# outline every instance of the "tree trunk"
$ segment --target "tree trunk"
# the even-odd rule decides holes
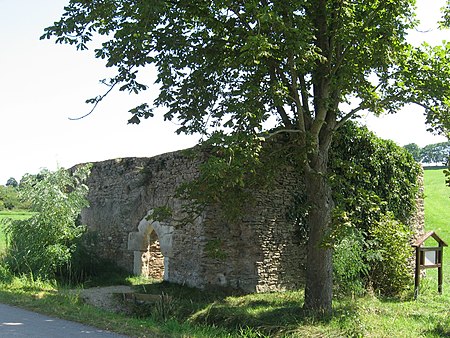
[[[331,226],[331,217],[333,208],[333,204],[330,185],[327,176],[327,159],[322,159],[322,161],[305,173],[305,181],[309,211],[308,215],[309,229],[309,237],[307,251],[305,301],[304,308],[307,310],[317,314],[327,314],[331,313],[332,305],[333,278],[332,259],[332,249],[324,247],[324,239]]]

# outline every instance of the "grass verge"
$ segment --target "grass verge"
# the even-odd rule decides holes
[[[310,316],[302,310],[303,292],[293,292],[245,295],[231,295],[215,290],[204,291],[163,283],[154,283],[136,286],[137,290],[156,294],[162,290],[173,298],[173,303],[166,319],[162,320],[154,306],[136,304],[131,315],[118,314],[95,308],[80,301],[77,297],[63,289],[58,289],[51,285],[37,282],[30,283],[25,280],[16,279],[6,286],[2,286],[0,293],[0,301],[47,314],[92,325],[104,329],[128,335],[132,337],[437,337],[450,337],[450,314],[449,310],[450,298],[448,294],[438,295],[428,283],[423,283],[421,297],[417,300],[380,299],[372,295],[355,299],[348,298],[335,300],[333,307],[334,312],[332,317],[320,320]]]

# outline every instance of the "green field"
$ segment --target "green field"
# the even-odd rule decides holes
[[[429,231],[433,230],[448,244],[450,244],[450,188],[445,185],[445,177],[442,169],[428,169],[424,171],[425,189],[425,222],[426,230]],[[444,291],[447,295],[450,294],[450,251],[448,247],[444,249],[444,256],[443,260],[444,266],[443,270],[444,272]],[[437,275],[437,271],[435,269],[427,271],[427,282],[433,286],[436,286]],[[435,240],[428,240],[430,244],[435,245]],[[448,299],[450,302],[450,297]]]
[[[429,169],[424,171],[425,189],[425,221],[427,230],[433,230],[450,243],[450,188],[445,185],[445,177],[442,169]]]
[[[20,220],[29,218],[33,213],[28,211],[11,211],[7,210],[9,211],[0,211],[0,219],[6,218],[10,218],[16,220]]]

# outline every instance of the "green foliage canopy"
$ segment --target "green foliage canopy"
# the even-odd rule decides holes
[[[417,162],[420,162],[421,160],[421,148],[415,143],[411,143],[404,146],[404,147],[413,157]]]
[[[422,162],[427,163],[433,163],[446,164],[447,161],[450,155],[450,141],[446,141],[448,142],[444,142],[433,144],[428,145],[422,148],[421,152],[422,158]]]
[[[431,144],[427,145],[421,149],[417,144],[413,143],[403,146],[414,158],[418,162],[436,164],[446,164],[450,155],[450,141]]]
[[[16,179],[12,177],[8,179],[6,185],[7,186],[17,187],[18,186],[18,182],[15,180]]]
[[[362,109],[393,112],[408,102],[419,103],[427,109],[428,122],[436,129],[443,130],[449,125],[439,117],[448,117],[448,45],[436,47],[425,46],[414,48],[405,42],[406,30],[414,27],[413,12],[414,1],[362,1],[357,4],[340,1],[197,1],[193,3],[186,1],[91,1],[71,0],[61,20],[48,27],[42,38],[56,37],[56,42],[74,45],[79,49],[86,49],[95,34],[105,35],[108,40],[95,49],[95,57],[106,60],[106,66],[117,68],[117,76],[103,82],[109,86],[120,85],[120,90],[138,93],[148,87],[137,79],[139,68],[152,64],[157,68],[160,94],[153,104],[168,108],[164,118],[180,120],[181,126],[177,132],[202,133],[218,129],[246,131],[253,134],[264,129],[263,124],[270,116],[275,116],[284,127],[309,131],[317,138],[326,116],[317,115],[319,106],[332,109],[335,118],[346,120]],[[134,115],[130,122],[138,123],[141,117],[153,116],[152,106],[145,103],[131,110]],[[360,99],[359,107],[347,112],[339,106],[353,97]],[[330,77],[325,83],[328,92],[323,93],[320,84],[325,73]],[[97,104],[104,96],[99,96],[88,101]]]

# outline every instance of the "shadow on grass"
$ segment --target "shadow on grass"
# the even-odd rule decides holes
[[[279,337],[283,336],[308,337],[330,337],[361,336],[353,321],[359,316],[354,302],[335,301],[332,316],[325,318],[314,317],[303,309],[303,291],[294,291],[278,293],[254,294],[243,294],[234,290],[228,290],[219,288],[203,290],[162,282],[156,282],[151,284],[135,285],[136,292],[160,295],[164,294],[170,296],[171,302],[166,306],[170,311],[164,319],[158,316],[158,304],[132,303],[133,313],[116,314],[87,306],[77,297],[50,290],[39,292],[39,288],[32,291],[11,290],[11,292],[0,290],[0,301],[51,314],[55,314],[66,319],[79,321],[96,326],[113,328],[119,332],[127,333],[132,332],[136,333],[136,327],[128,327],[129,323],[137,321],[139,327],[147,328],[144,332],[154,335],[173,331],[172,325],[180,327],[179,332],[194,329],[192,336],[225,337],[233,336],[258,337]],[[217,330],[210,334],[196,334],[204,331]]]
[[[424,332],[427,337],[435,337],[450,338],[450,319],[447,319],[446,321],[438,323],[436,325],[433,329],[429,330],[428,330]]]
[[[139,291],[151,294],[160,294],[164,292],[172,298],[174,305],[171,311],[171,317],[179,321],[186,321],[195,325],[205,325],[220,328],[232,332],[237,332],[248,329],[259,334],[270,336],[278,336],[289,332],[296,331],[303,326],[312,326],[318,324],[326,325],[331,321],[337,319],[344,322],[357,316],[357,308],[351,303],[339,303],[333,307],[333,315],[325,318],[318,318],[303,309],[304,295],[303,291],[294,291],[279,293],[253,294],[244,294],[236,291],[217,288],[213,289],[201,290],[164,282],[139,286]],[[144,306],[140,309],[150,315],[152,310]]]

